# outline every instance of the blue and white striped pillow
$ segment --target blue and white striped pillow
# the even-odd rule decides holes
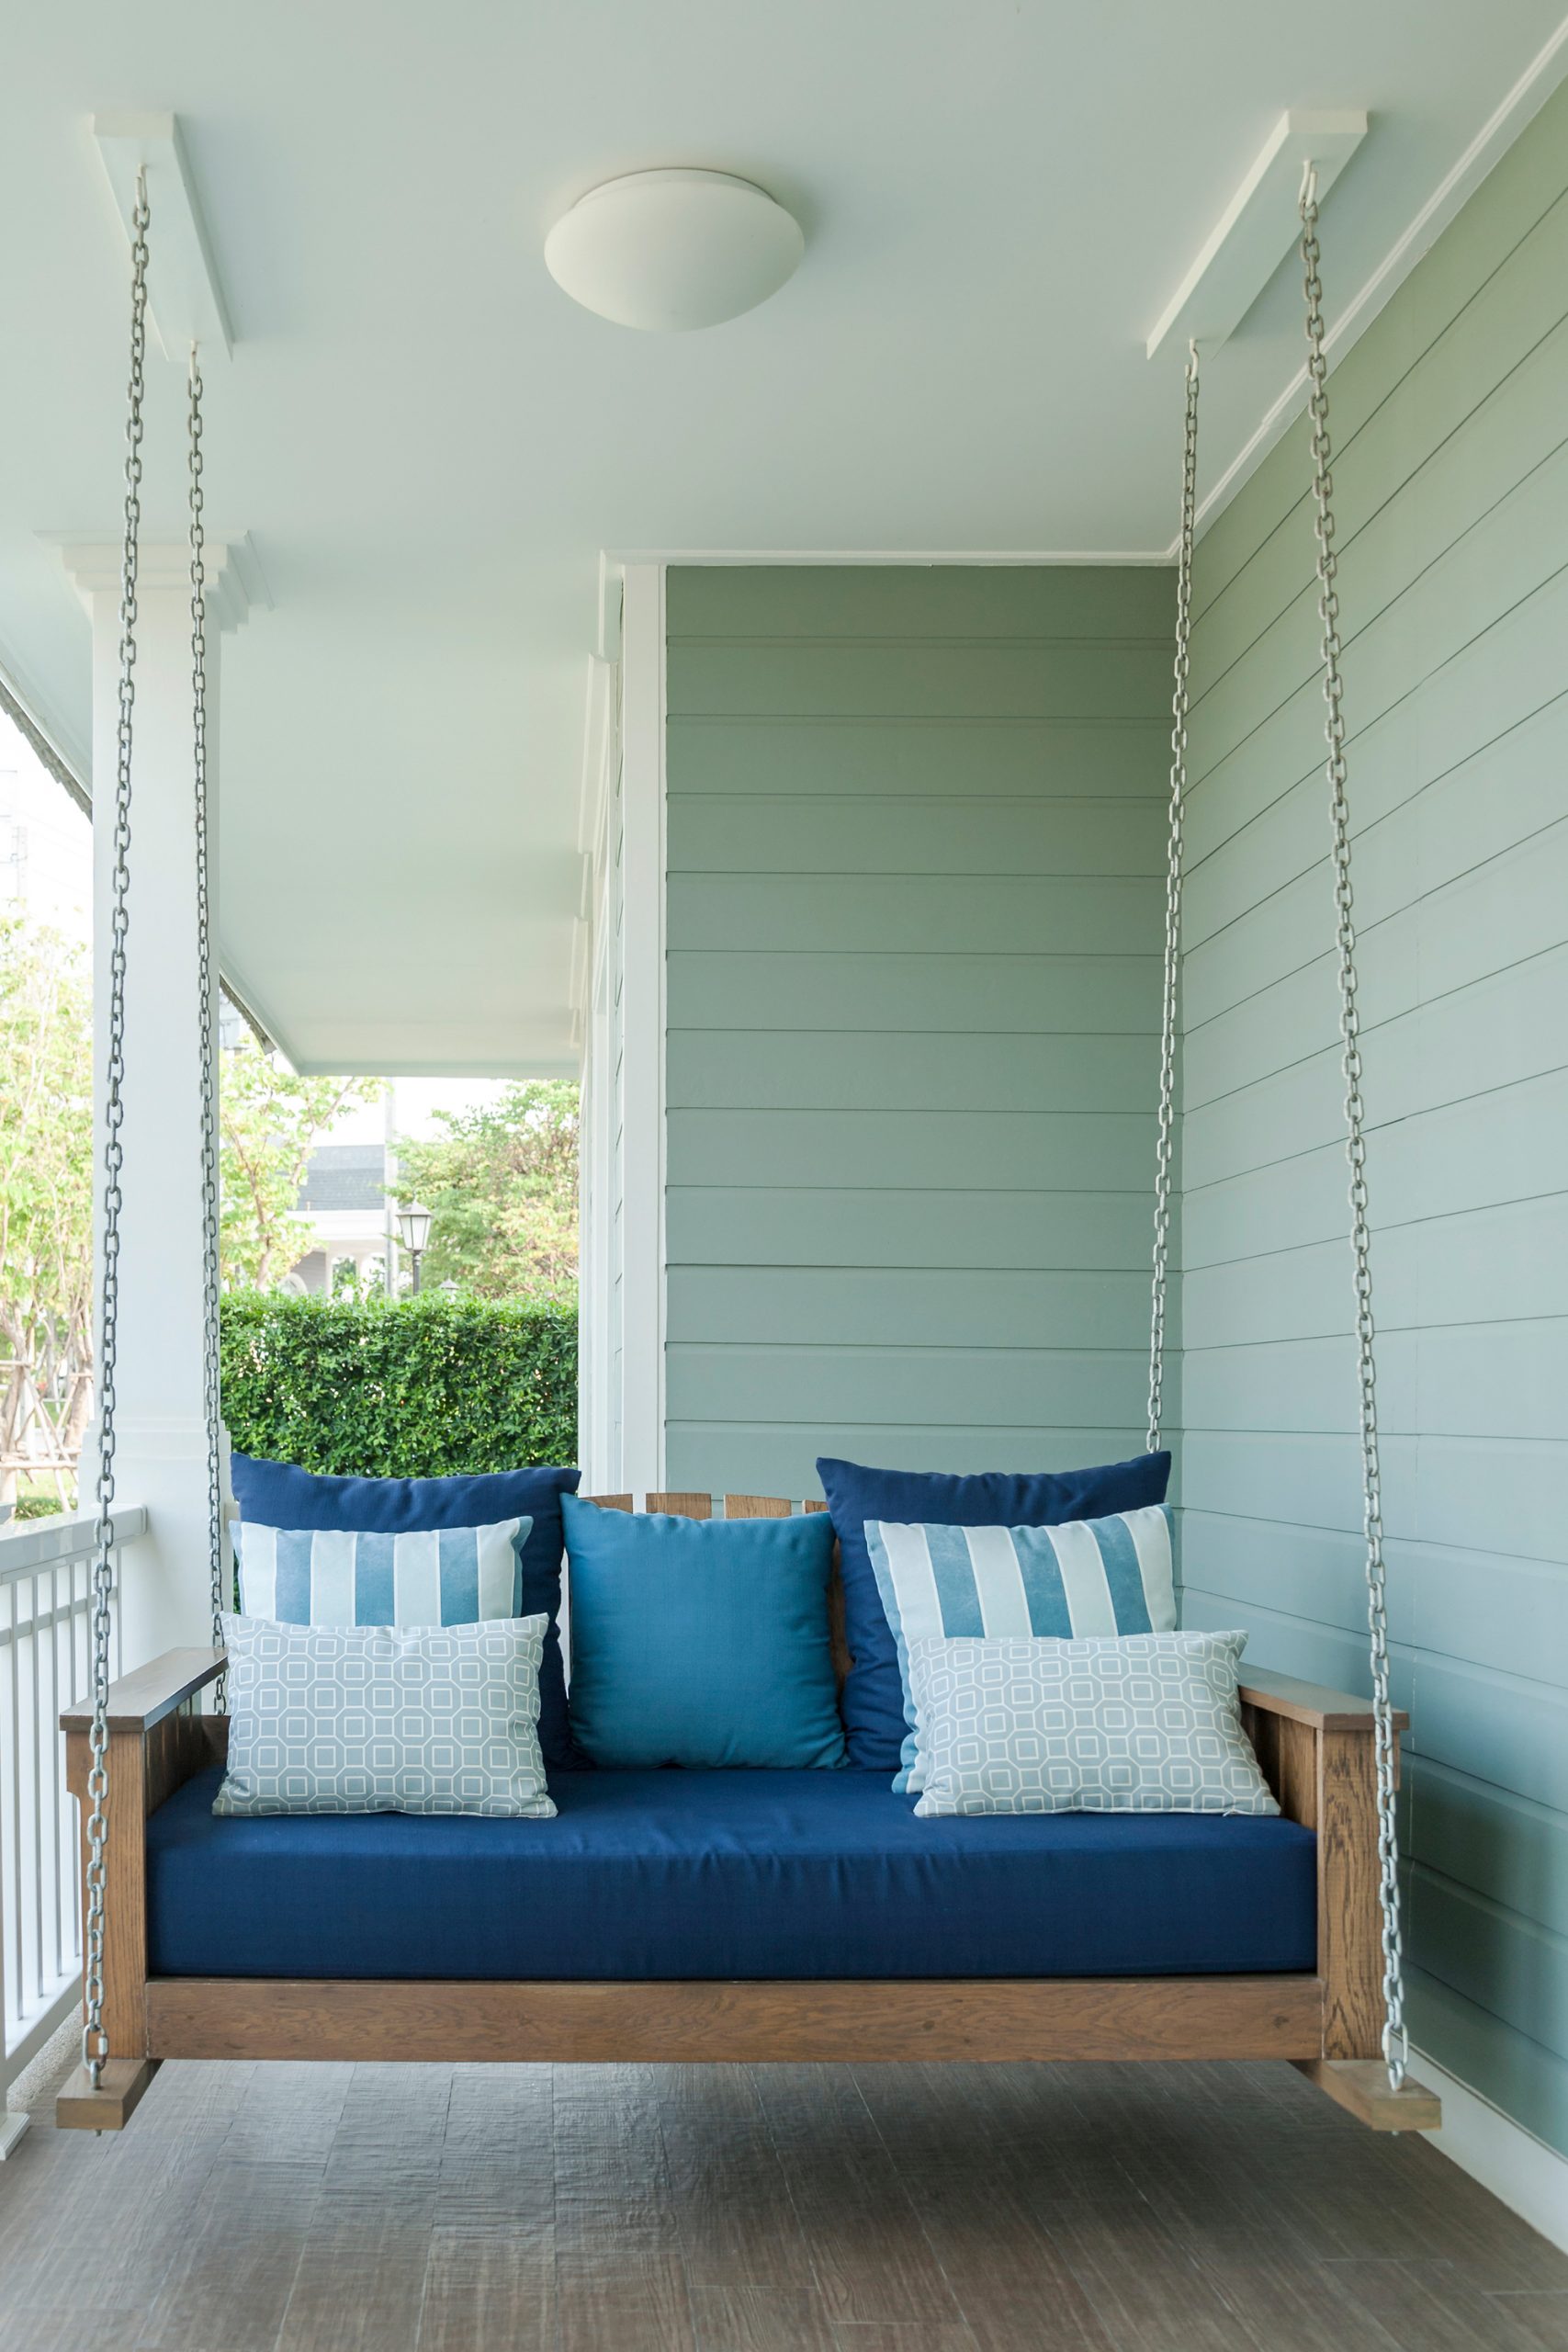
[[[962,1527],[866,1521],[865,1538],[897,1653],[908,1724],[895,1791],[919,1791],[926,1780],[910,1685],[908,1645],[935,1638],[1070,1638],[1172,1632],[1177,1624],[1169,1513],[1163,1506],[1150,1506],[1111,1517],[1038,1527]]]
[[[247,1617],[295,1624],[412,1627],[463,1624],[516,1617],[520,1603],[520,1555],[534,1522],[525,1516],[481,1526],[399,1532],[279,1529],[247,1520],[241,1522],[239,1572],[241,1612]]]

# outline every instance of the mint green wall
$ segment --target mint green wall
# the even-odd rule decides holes
[[[1540,116],[1331,378],[1368,1093],[1396,1689],[1414,1714],[1407,1811],[1413,2031],[1435,2056],[1551,2143],[1568,2150],[1568,103],[1566,90]],[[1345,1201],[1307,449],[1298,424],[1201,541],[1197,579],[1184,1040],[1183,1541],[1187,1623],[1249,1625],[1257,1660],[1366,1688]],[[1325,216],[1325,279],[1335,298],[1333,204]]]
[[[1161,570],[674,569],[668,578],[667,1476],[671,1486],[813,1494],[818,1453],[950,1468],[1067,1464],[1134,1451],[1143,1441],[1171,584]]]

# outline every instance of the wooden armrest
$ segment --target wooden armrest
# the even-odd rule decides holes
[[[144,1733],[176,1710],[198,1690],[216,1679],[225,1668],[226,1653],[210,1647],[191,1647],[170,1651],[113,1683],[108,1693],[108,1724],[111,1734]],[[70,1733],[90,1730],[93,1714],[91,1704],[79,1703],[61,1713],[61,1727]]]
[[[145,1820],[185,1782],[225,1756],[228,1724],[223,1716],[186,1712],[186,1702],[220,1676],[227,1661],[224,1650],[206,1646],[174,1649],[111,1684],[108,1694],[107,1884],[105,1912],[103,2019],[113,2077],[107,2098],[77,2084],[62,2100],[59,2120],[70,2127],[119,2129],[150,2074],[145,2004],[148,1951]],[[66,1784],[81,1806],[84,1868],[86,1862],[91,1705],[77,1703],[61,1714],[66,1739]]]
[[[1318,1969],[1325,2005],[1322,2065],[1371,2062],[1379,2052],[1383,2015],[1379,1904],[1378,1818],[1373,1710],[1371,1701],[1260,1668],[1243,1672],[1237,1686],[1245,1726],[1282,1815],[1315,1833]],[[1397,1773],[1398,1733],[1408,1718],[1396,1710],[1394,1759]],[[1348,2098],[1343,2082],[1333,2095]],[[1401,2128],[1386,2120],[1379,2128]]]
[[[1243,1704],[1323,1730],[1372,1733],[1375,1722],[1371,1701],[1268,1670],[1247,1668],[1239,1679],[1238,1694]],[[1406,1729],[1409,1719],[1405,1711],[1395,1710],[1393,1720],[1395,1729]]]

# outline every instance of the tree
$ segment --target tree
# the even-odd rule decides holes
[[[265,1287],[280,1282],[312,1244],[312,1236],[294,1214],[310,1159],[321,1136],[349,1104],[375,1102],[385,1091],[385,1080],[299,1076],[249,1038],[220,1057],[220,1261],[225,1286]]]
[[[29,1458],[58,1464],[74,1460],[91,1408],[93,1202],[90,991],[81,950],[55,933],[14,920],[0,921],[0,1497],[14,1497],[17,1469]]]
[[[448,1132],[435,1138],[399,1142],[400,1191],[417,1193],[433,1211],[430,1242],[421,1270],[425,1282],[453,1281],[479,1299],[572,1302],[577,1285],[579,1087],[573,1080],[514,1083],[491,1104],[464,1112],[438,1114]]]
[[[0,1499],[12,1499],[20,1468],[74,1464],[93,1406],[94,1168],[91,996],[85,952],[52,931],[17,919],[0,919]],[[378,1100],[384,1081],[298,1077],[250,1042],[220,1056],[220,1256],[226,1285],[276,1283],[311,1245],[310,1231],[292,1215],[311,1150],[346,1103]]]

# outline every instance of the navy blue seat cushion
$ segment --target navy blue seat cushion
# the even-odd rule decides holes
[[[418,1478],[325,1476],[235,1452],[231,1458],[232,1487],[243,1520],[284,1529],[354,1531],[391,1534],[491,1525],[517,1516],[533,1521],[520,1554],[520,1615],[544,1614],[549,1622],[539,1680],[538,1741],[547,1768],[580,1763],[570,1729],[558,1630],[563,1540],[560,1497],[577,1491],[581,1471],[574,1467],[536,1467],[502,1473]]]
[[[1062,1473],[987,1473],[964,1476],[874,1468],[827,1456],[816,1464],[840,1551],[846,1644],[852,1662],[840,1697],[850,1762],[863,1769],[898,1771],[907,1728],[904,1691],[897,1649],[863,1533],[867,1521],[973,1526],[1038,1526],[1109,1516],[1165,1501],[1171,1455],[1164,1450],[1116,1464]]]
[[[187,1782],[148,1822],[150,1962],[153,1974],[488,1979],[845,1978],[1310,1972],[1315,1968],[1315,1838],[1282,1817],[1073,1815],[919,1820],[882,1773],[806,1770],[552,1773],[556,1821],[390,1815],[214,1818],[217,1771]]]

